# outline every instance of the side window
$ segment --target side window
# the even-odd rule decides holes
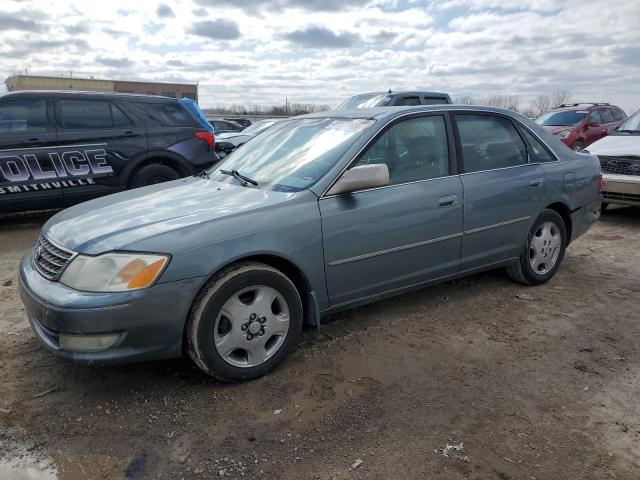
[[[112,123],[110,103],[106,101],[80,100],[59,100],[61,116],[62,127],[66,129],[84,130],[106,128],[112,128]]]
[[[152,103],[136,103],[137,106],[143,110],[150,119],[162,125],[168,126],[189,127],[197,126],[196,122],[178,102],[154,102]]]
[[[625,115],[623,111],[619,109],[613,109],[614,120],[617,122],[621,121],[625,119]]]
[[[131,126],[133,122],[129,118],[119,107],[112,103],[111,104],[112,117],[113,123],[113,127],[118,128],[123,128]]]
[[[521,130],[523,134],[530,146],[533,152],[534,160],[538,162],[551,162],[556,160],[541,143],[527,130],[522,128]]]
[[[609,109],[601,109],[600,112],[602,120],[602,123],[605,124],[614,123],[614,121],[613,112]]]
[[[14,99],[5,101],[0,104],[0,134],[35,133],[47,131],[48,126],[46,100],[42,99]]]
[[[411,119],[403,121],[391,127],[382,134],[360,159],[357,165],[374,164],[384,163],[388,166],[391,185],[446,176],[449,174],[449,157],[447,135],[444,117],[438,115]]]
[[[594,110],[590,113],[589,122],[596,122],[600,124],[603,123],[600,115],[600,111],[598,110]]]
[[[431,105],[448,104],[449,102],[444,98],[425,97],[423,102],[427,105]]]
[[[413,97],[405,97],[399,100],[395,105],[400,106],[414,106],[419,105],[421,104],[420,99],[420,98],[416,96],[411,96]]]
[[[511,122],[505,118],[487,115],[460,114],[456,116],[462,147],[464,162],[464,172],[471,172],[516,166],[526,164],[527,160],[526,148],[522,139]]]

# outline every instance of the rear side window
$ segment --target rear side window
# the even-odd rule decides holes
[[[522,139],[511,122],[505,118],[486,115],[461,114],[456,116],[462,147],[464,163],[464,172],[472,172],[523,165],[527,163],[526,147]]]
[[[613,109],[614,120],[617,122],[625,119],[625,115],[623,111],[619,109]]]
[[[132,122],[126,114],[118,107],[115,104],[111,103],[112,117],[113,127],[117,128],[121,127],[123,128],[131,126]]]
[[[157,103],[136,103],[136,105],[142,109],[148,118],[162,125],[178,127],[194,127],[198,126],[196,122],[184,108],[177,102],[161,102]]]
[[[533,136],[530,132],[525,129],[521,129],[526,140],[530,146],[532,151],[533,156],[535,161],[540,162],[551,162],[555,160],[553,157],[541,143],[538,139]]]
[[[47,117],[46,99],[13,99],[5,101],[0,104],[0,134],[32,133],[43,132],[47,131],[48,124]]]
[[[601,109],[600,112],[602,120],[602,123],[606,124],[614,122],[614,118],[611,109]]]
[[[386,164],[389,170],[390,181],[391,185],[446,176],[449,174],[449,161],[447,135],[444,118],[440,116],[428,116],[403,121],[394,125],[384,132],[358,161],[358,165],[375,164]]]
[[[425,97],[425,104],[430,105],[448,104],[449,102],[445,98]]]
[[[413,97],[405,97],[397,101],[395,105],[400,106],[414,106],[419,105],[421,104],[420,99],[420,98],[416,96],[411,96]]]
[[[61,118],[61,122],[64,129],[86,130],[91,129],[111,128],[112,126],[110,103],[106,101],[78,100],[59,100]]]

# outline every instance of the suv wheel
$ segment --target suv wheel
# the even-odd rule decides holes
[[[573,143],[572,150],[578,152],[582,151],[585,147],[584,143],[581,142],[581,141],[577,141]]]
[[[135,171],[130,182],[131,188],[137,188],[173,180],[180,178],[180,174],[170,167],[162,164],[150,164],[145,166],[144,166]]]
[[[303,308],[299,293],[289,278],[277,269],[261,263],[247,262],[230,267],[222,271],[213,278],[199,295],[192,308],[186,331],[187,348],[190,356],[205,373],[224,381],[238,381],[256,378],[269,372],[286,357],[299,338],[303,317]]]
[[[566,227],[562,218],[556,211],[549,209],[544,209],[532,227],[525,241],[518,264],[507,267],[507,273],[512,280],[528,285],[537,285],[547,282],[557,271],[563,258],[567,243]]]

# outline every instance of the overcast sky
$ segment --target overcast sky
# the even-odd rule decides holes
[[[621,105],[627,112],[640,107],[640,0],[579,0],[446,0],[429,2],[420,0],[191,0],[158,2],[137,0],[31,1],[0,0],[0,78],[27,69],[30,74],[70,74],[100,78],[200,82],[200,104],[206,107],[226,103],[282,103],[287,96],[290,102],[317,102],[337,105],[343,98],[359,92],[392,89],[425,89],[449,92],[452,96],[506,94],[520,96],[524,103],[533,96],[563,88],[573,92],[573,100],[607,101]]]

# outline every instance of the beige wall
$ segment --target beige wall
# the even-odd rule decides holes
[[[102,80],[75,78],[52,77],[30,76],[12,76],[7,79],[6,83],[9,91],[18,90],[67,90],[71,89],[75,90],[92,91],[104,91],[109,92],[114,91],[114,82],[109,80]]]

